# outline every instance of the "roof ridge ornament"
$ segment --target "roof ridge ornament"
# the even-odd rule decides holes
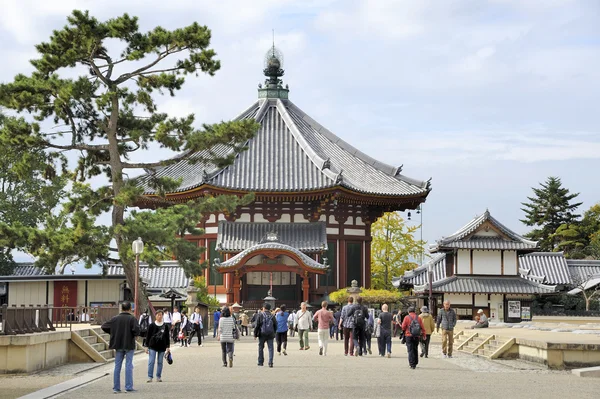
[[[273,98],[288,99],[289,87],[287,84],[284,89],[283,80],[281,78],[285,72],[283,68],[284,60],[283,53],[275,47],[274,38],[274,31],[273,33],[273,44],[264,56],[264,67],[263,72],[267,79],[266,79],[263,88],[259,83],[259,98]]]
[[[343,170],[342,168],[336,177],[335,183],[336,185],[340,185],[343,184],[344,180],[343,175]]]

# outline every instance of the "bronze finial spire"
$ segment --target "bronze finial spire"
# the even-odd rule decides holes
[[[287,99],[289,91],[287,85],[284,89],[283,82],[280,78],[284,75],[283,62],[283,54],[275,47],[274,34],[274,29],[273,32],[273,44],[272,46],[265,55],[264,68],[263,72],[266,77],[264,88],[259,84],[259,98],[276,98]]]

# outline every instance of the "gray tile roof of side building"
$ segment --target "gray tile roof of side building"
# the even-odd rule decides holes
[[[45,270],[34,265],[34,263],[17,263],[13,270],[12,276],[32,276],[49,275]]]
[[[425,284],[428,284],[428,269],[431,264],[433,275],[432,281],[438,281],[446,278],[446,253],[437,253],[432,255],[432,258],[422,265],[412,270],[405,272],[403,276],[399,277],[394,277],[392,280],[392,285],[398,289],[401,285],[410,285],[417,286]]]
[[[537,294],[552,293],[556,292],[557,287],[554,285],[546,285],[527,280],[517,276],[512,277],[462,276],[453,276],[433,283],[433,290],[436,292],[453,293],[492,294]],[[413,287],[415,292],[424,292],[428,290],[427,284]]]
[[[574,284],[578,284],[588,279],[593,276],[600,276],[600,260],[585,260],[567,259],[566,262],[569,268],[569,271]]]
[[[452,235],[441,239],[431,246],[431,251],[435,252],[442,248],[486,249],[494,250],[503,249],[526,249],[533,250],[537,248],[537,242],[528,240],[513,231],[505,226],[492,216],[488,209],[481,215],[476,217]],[[473,235],[485,222],[488,222],[505,235],[508,239],[493,237],[491,238]]]
[[[160,290],[172,288],[186,288],[191,280],[186,276],[184,271],[177,261],[163,261],[159,267],[150,267],[144,263],[140,263],[140,277],[145,280],[149,281],[148,288],[150,290]],[[107,275],[124,275],[124,271],[122,265],[118,264],[112,264],[107,269]]]
[[[519,274],[524,278],[529,280],[547,284],[568,285],[572,282],[571,276],[567,262],[562,252],[533,252],[519,257]]]
[[[414,180],[401,174],[401,167],[393,167],[377,161],[354,148],[317,123],[288,100],[267,99],[260,100],[240,115],[237,119],[255,118],[261,126],[255,137],[247,143],[248,150],[237,155],[233,164],[221,169],[209,163],[199,162],[191,164],[186,159],[156,170],[156,177],[182,178],[182,183],[176,193],[203,186],[258,192],[297,192],[342,187],[361,193],[389,196],[426,196],[430,190],[429,182]],[[147,194],[155,194],[147,182],[151,176],[147,175],[139,180]],[[209,157],[209,152],[195,154],[191,158],[200,159]],[[223,146],[216,149],[217,154],[226,154],[231,150]]]
[[[286,244],[306,253],[322,252],[327,250],[327,242],[326,225],[324,222],[302,223],[261,223],[239,222],[220,221],[218,226],[217,249],[222,252],[235,253],[243,251],[253,246],[265,241],[268,233],[275,233],[279,242]]]

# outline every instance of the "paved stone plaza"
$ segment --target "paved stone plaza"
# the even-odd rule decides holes
[[[243,337],[236,346],[236,355],[233,369],[223,368],[220,359],[220,345],[210,337],[201,349],[195,344],[189,348],[174,348],[174,365],[165,365],[162,383],[146,383],[146,355],[136,355],[134,376],[137,395],[147,398],[179,397],[258,397],[273,398],[276,392],[285,392],[284,397],[321,398],[373,397],[454,398],[476,397],[481,398],[593,398],[600,392],[600,380],[575,377],[568,372],[544,370],[541,366],[518,361],[489,361],[457,352],[454,359],[441,359],[439,345],[432,345],[430,359],[421,359],[418,368],[413,371],[408,366],[405,348],[396,338],[393,342],[393,356],[390,360],[373,355],[361,358],[343,357],[343,342],[331,341],[328,357],[319,356],[315,333],[311,337],[311,351],[299,351],[297,339],[291,339],[288,349],[289,356],[275,356],[274,369],[256,366],[256,343],[252,338]],[[66,398],[104,398],[112,394],[112,373],[105,377],[60,396]],[[98,374],[112,371],[112,363],[89,372]]]

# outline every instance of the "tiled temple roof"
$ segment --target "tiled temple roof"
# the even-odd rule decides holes
[[[432,258],[427,262],[415,269],[405,272],[403,276],[399,277],[393,278],[392,283],[394,287],[398,288],[402,285],[422,285],[428,283],[428,275],[427,273],[430,265],[432,268],[433,276],[432,281],[438,281],[446,278],[446,253],[438,253],[432,255]]]
[[[327,250],[327,241],[326,226],[324,222],[304,223],[261,223],[239,222],[220,221],[218,226],[217,249],[222,252],[240,252],[260,243],[264,242],[268,233],[273,233],[277,236],[278,242],[288,245],[306,253],[322,252]]]
[[[185,274],[184,270],[177,261],[163,261],[159,267],[150,267],[144,263],[140,263],[140,277],[149,282],[148,287],[149,290],[158,290],[174,288],[186,288],[188,285],[190,280]],[[113,264],[107,268],[107,275],[123,275],[125,274],[122,266]]]
[[[489,276],[453,276],[443,280],[435,281],[432,288],[436,292],[450,293],[495,294],[535,294],[552,293],[556,292],[556,286],[546,285],[527,280],[518,276],[505,276],[501,277]],[[415,292],[426,292],[428,289],[428,284],[413,287]]]
[[[536,281],[541,283],[565,285],[571,284],[571,276],[568,264],[562,252],[536,252],[526,255],[520,256],[518,260],[519,264],[519,273],[522,277],[532,281]]]

